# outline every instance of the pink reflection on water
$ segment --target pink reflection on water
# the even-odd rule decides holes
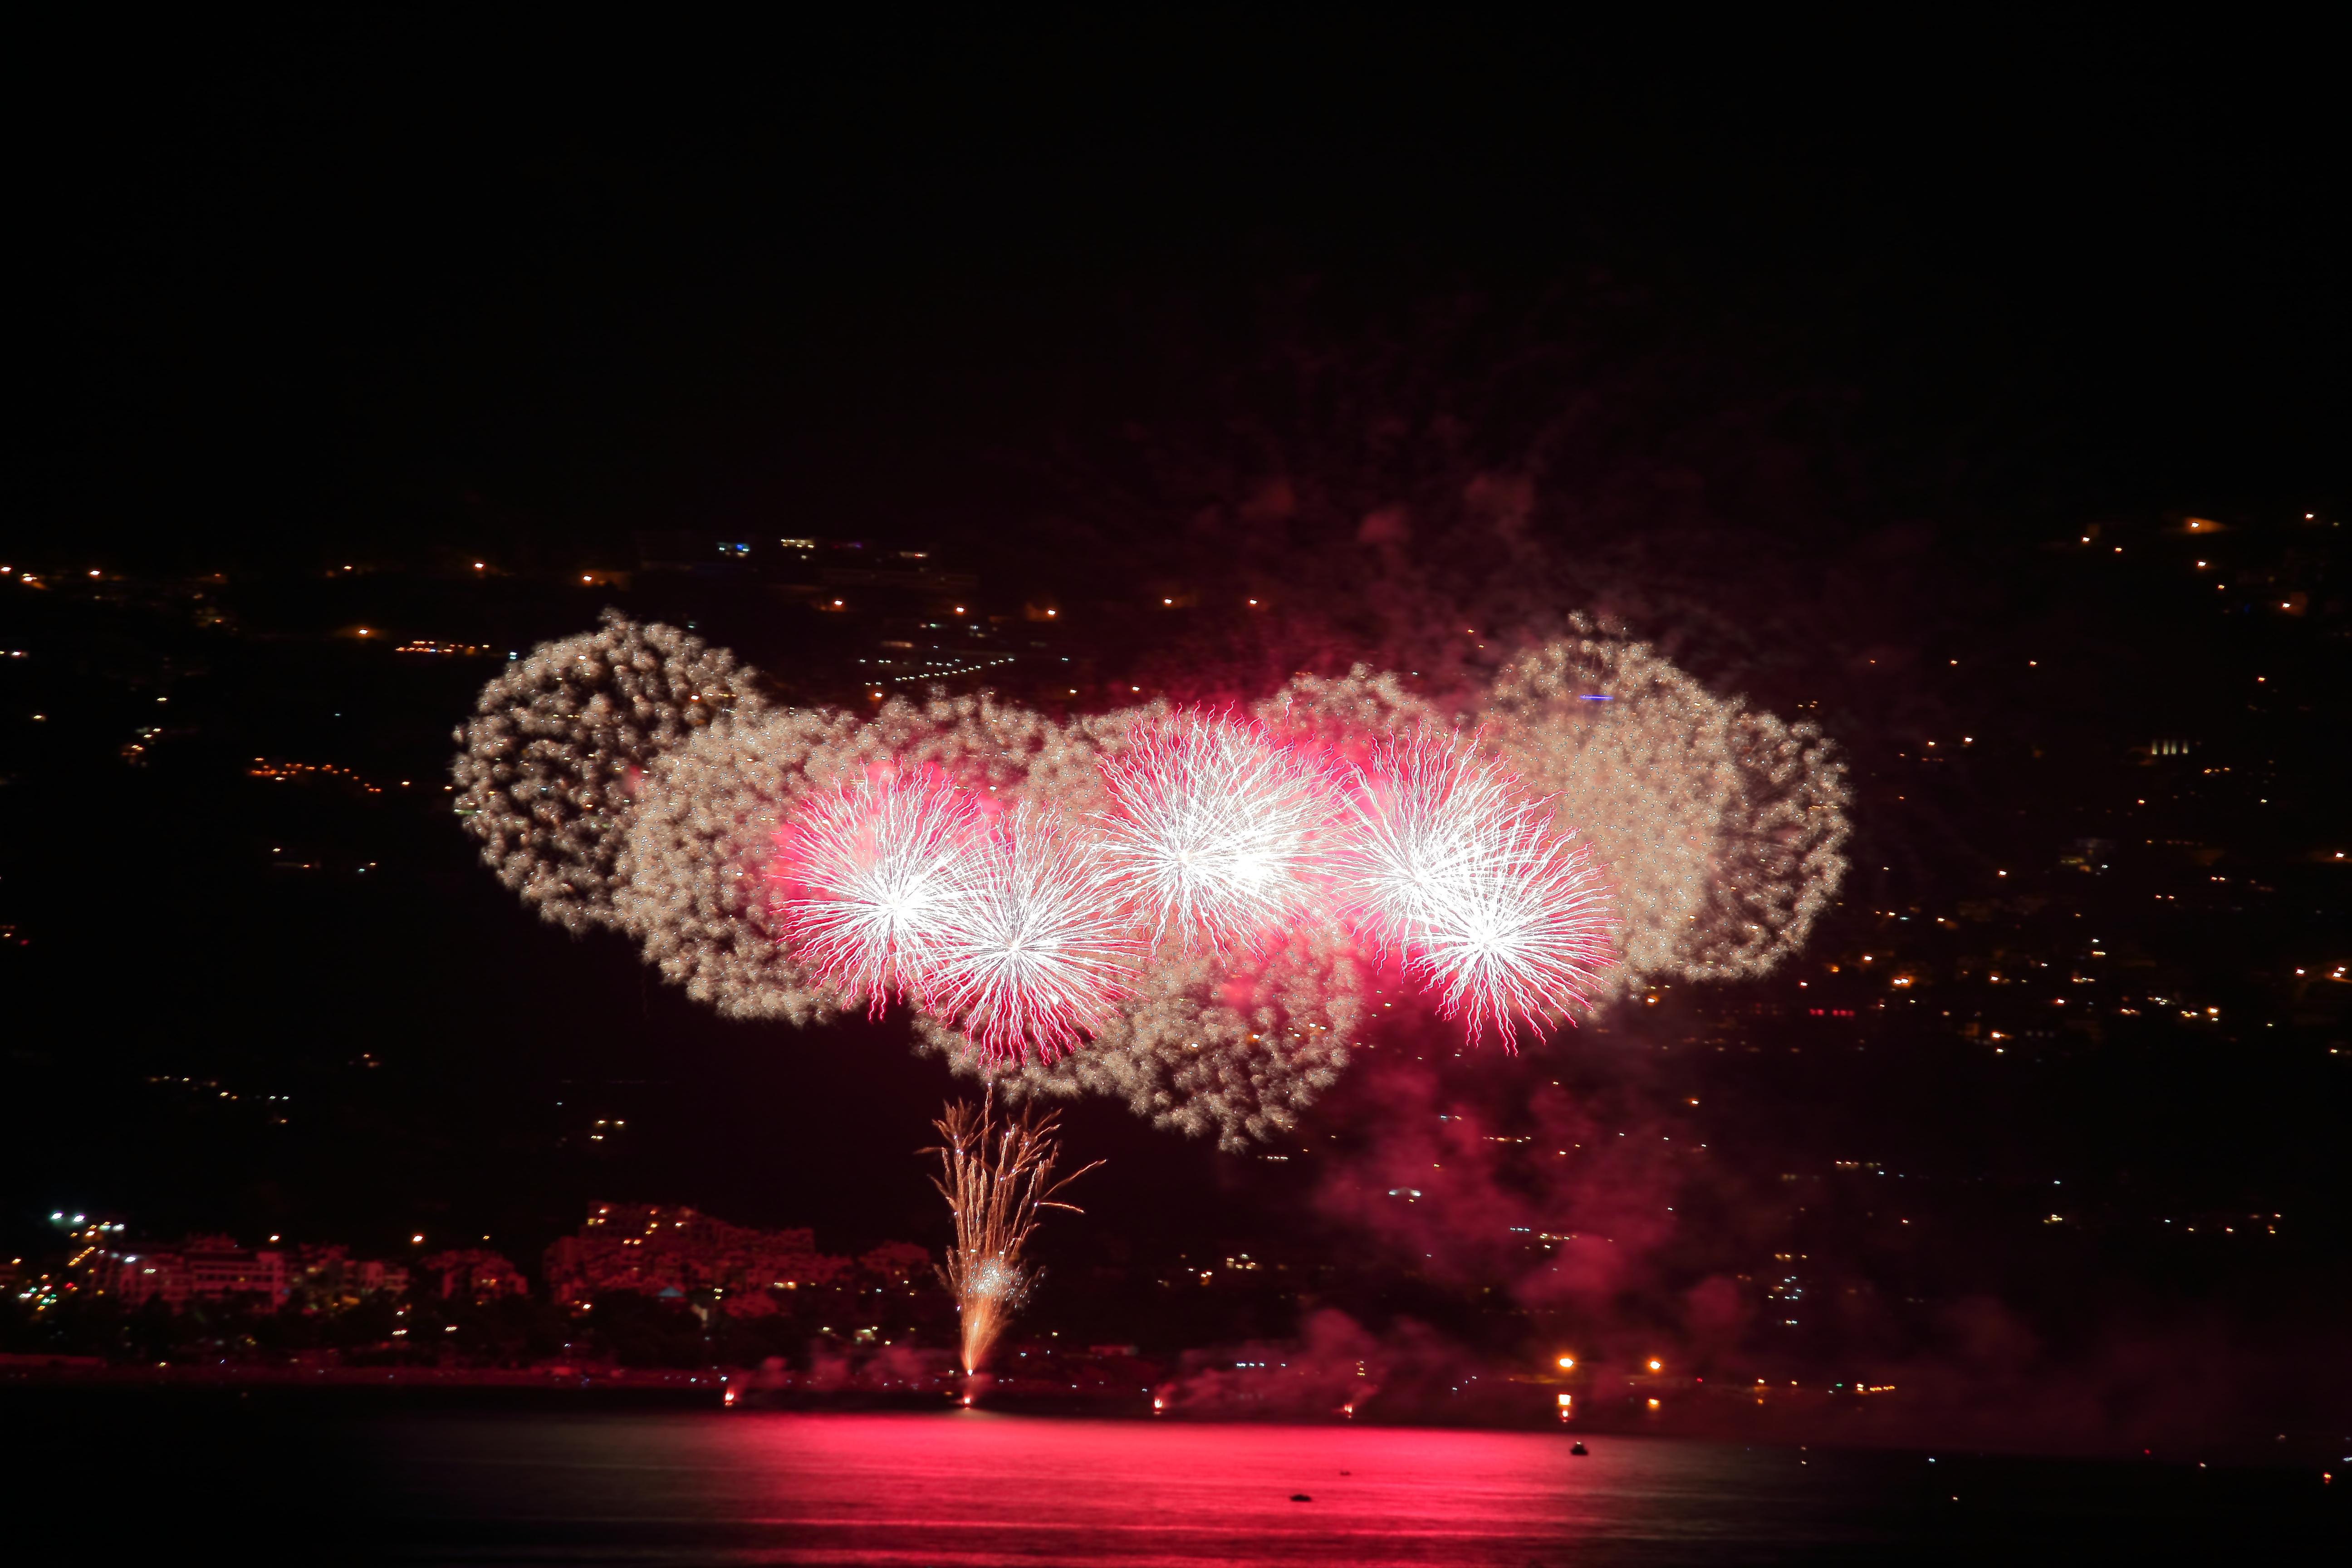
[[[564,1561],[618,1549],[691,1549],[694,1562],[987,1564],[1084,1563],[1098,1568],[1273,1563],[1454,1564],[1683,1559],[1742,1542],[1855,1540],[1821,1513],[1792,1453],[1635,1438],[1593,1438],[1591,1458],[1571,1457],[1567,1435],[1376,1428],[1073,1421],[955,1411],[938,1415],[745,1414],[530,1417],[449,1426],[404,1457],[412,1500],[443,1520],[544,1525],[535,1560]]]

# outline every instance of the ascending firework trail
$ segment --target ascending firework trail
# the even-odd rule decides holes
[[[956,1234],[940,1277],[959,1307],[963,1369],[968,1378],[980,1371],[990,1351],[1041,1276],[1024,1262],[1024,1251],[1045,1208],[1081,1211],[1054,1196],[1103,1162],[1097,1161],[1057,1179],[1053,1174],[1060,1154],[1056,1114],[1036,1115],[1033,1107],[1002,1121],[995,1117],[992,1094],[979,1102],[951,1102],[934,1124],[944,1142],[938,1150],[942,1173],[932,1182],[950,1208]]]

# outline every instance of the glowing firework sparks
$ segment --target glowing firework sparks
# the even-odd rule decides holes
[[[1614,900],[1622,984],[1629,993],[1660,973],[1708,981],[1764,974],[1800,948],[1843,879],[1850,795],[1843,765],[1813,724],[1787,722],[1713,693],[1646,646],[1599,636],[1580,619],[1577,637],[1532,648],[1501,670],[1483,708],[1493,740],[1530,789],[1554,799],[1558,819],[1573,824],[1605,875]]]
[[[672,626],[636,624],[608,609],[598,630],[538,647],[484,687],[453,769],[455,805],[467,830],[482,842],[482,858],[525,902],[576,933],[613,923],[616,869],[645,770],[714,725],[763,710],[751,674],[729,653]]]
[[[1327,844],[1339,805],[1315,768],[1294,748],[1278,745],[1256,724],[1208,715],[1182,714],[1139,728],[1125,753],[1103,760],[1101,773],[1113,804],[1104,821],[1110,866],[1155,938],[1173,932],[1187,947],[1253,946],[1305,915],[1325,879]]]
[[[922,1000],[929,995],[964,901],[978,825],[971,796],[937,774],[885,770],[802,803],[789,826],[779,834],[779,854],[771,869],[778,915],[796,957],[855,1004],[862,996],[877,1015],[894,993]]]
[[[1607,902],[1580,846],[1550,825],[1545,805],[1519,789],[1503,767],[1444,739],[1426,735],[1384,748],[1359,775],[1351,889],[1360,920],[1377,938],[1404,952],[1412,970],[1433,984],[1447,1015],[1461,1017],[1474,1040],[1491,1026],[1509,1044],[1522,1024],[1535,1032],[1584,1006],[1590,991],[1612,963]]]
[[[1123,917],[1100,844],[1076,832],[1050,810],[1024,803],[1003,818],[977,850],[952,925],[940,945],[932,1006],[959,1024],[991,1060],[1011,1064],[1033,1050],[1047,1060],[1081,1044],[1083,1037],[1106,1022],[1131,990],[1139,957],[1130,925]]]
[[[1435,704],[1394,671],[1297,678],[1233,721],[1141,710],[1055,718],[987,693],[844,710],[769,706],[750,671],[679,631],[609,616],[602,631],[540,647],[485,687],[454,768],[453,806],[495,870],[529,904],[575,931],[615,927],[690,997],[733,1017],[812,1025],[887,993],[913,1000],[919,1047],[1014,1095],[1111,1095],[1159,1125],[1239,1148],[1282,1132],[1339,1077],[1374,1011],[1363,981],[1366,942],[1393,952],[1475,1031],[1546,1021],[1665,976],[1713,981],[1767,973],[1800,948],[1843,877],[1848,791],[1835,748],[1818,732],[1716,694],[1649,648],[1575,623],[1575,636],[1527,648],[1457,709]],[[913,915],[832,910],[833,951],[811,911],[788,910],[811,808],[850,780],[930,776],[959,780],[974,814],[968,876],[996,889],[942,935],[938,965],[926,967]],[[1129,856],[1140,820],[1189,789],[1245,795],[1257,785],[1218,771],[1218,746],[1232,746],[1280,803],[1299,778],[1339,805],[1293,864],[1310,892],[1270,921],[1209,876],[1142,898]],[[1448,757],[1462,722],[1475,723],[1507,833],[1402,833],[1432,814],[1381,764],[1382,738],[1427,733]],[[1481,843],[1497,875],[1442,875],[1452,852]],[[1173,766],[1144,777],[1145,737],[1207,730],[1160,753]],[[1386,824],[1387,868],[1359,842],[1365,810]],[[1261,801],[1220,807],[1241,841],[1255,828]],[[1324,772],[1331,755],[1366,760],[1351,792]],[[1046,825],[1047,854],[1006,825],[1025,812]],[[984,814],[1018,800],[992,833]],[[1579,922],[1596,943],[1575,957]]]
[[[1101,1163],[1098,1160],[1058,1179],[1053,1174],[1061,1154],[1055,1115],[1034,1116],[1027,1110],[1000,1122],[993,1117],[992,1094],[979,1103],[952,1102],[934,1124],[944,1142],[938,1150],[942,1172],[932,1183],[950,1207],[956,1237],[939,1275],[957,1301],[961,1327],[961,1360],[966,1375],[976,1373],[1039,1277],[1023,1262],[1024,1248],[1046,1208],[1081,1212],[1055,1194]]]

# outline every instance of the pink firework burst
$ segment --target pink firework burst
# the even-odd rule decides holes
[[[877,1015],[893,994],[926,999],[966,902],[981,831],[976,810],[967,794],[929,771],[886,772],[818,793],[803,801],[779,837],[779,852],[770,869],[774,907],[793,954],[855,1004],[862,999]]]
[[[1033,1048],[1046,1061],[1078,1046],[1130,993],[1139,954],[1098,840],[1075,832],[1049,811],[1024,802],[1000,821],[977,851],[951,932],[943,945],[930,1005],[961,1026],[992,1063],[1014,1062]]]
[[[1403,952],[1411,971],[1434,989],[1447,1016],[1462,1017],[1474,1041],[1491,1026],[1510,1047],[1522,1025],[1534,1033],[1581,1009],[1595,981],[1612,962],[1612,924],[1606,894],[1580,844],[1552,826],[1545,804],[1530,796],[1501,765],[1439,737],[1424,736],[1381,749],[1359,773],[1348,888],[1357,920],[1379,940]]]
[[[1181,713],[1138,728],[1124,753],[1103,760],[1099,769],[1113,803],[1102,824],[1111,872],[1155,940],[1172,931],[1188,946],[1249,946],[1305,916],[1328,883],[1329,849],[1340,803],[1317,766],[1252,722],[1203,713]]]

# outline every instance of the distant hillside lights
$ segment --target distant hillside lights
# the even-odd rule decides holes
[[[174,1312],[195,1303],[240,1306],[266,1310],[335,1311],[380,1297],[396,1299],[405,1296],[411,1285],[410,1269],[390,1262],[353,1258],[342,1246],[280,1246],[281,1237],[272,1234],[265,1246],[247,1248],[226,1235],[194,1235],[164,1248],[132,1247],[124,1240],[125,1224],[59,1211],[50,1220],[65,1236],[69,1247],[58,1272],[44,1273],[17,1294],[37,1317],[76,1298],[111,1299],[134,1310],[159,1301]],[[521,1278],[507,1265],[515,1289],[525,1289]]]

